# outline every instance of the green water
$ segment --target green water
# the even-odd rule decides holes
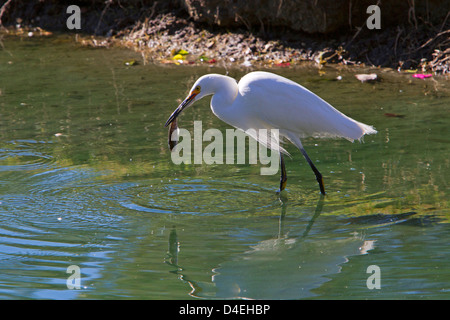
[[[449,108],[448,79],[415,79],[409,74],[375,70],[383,79],[375,84],[361,83],[352,75],[363,70],[326,68],[322,76],[313,68],[280,69],[272,70],[302,84],[351,117],[374,126],[379,134],[365,137],[364,143],[333,140],[304,139],[303,144],[324,177],[327,196],[321,199],[314,175],[300,153],[291,144],[286,147],[293,157],[286,160],[288,179],[286,199],[280,200],[276,193],[280,177],[259,175],[260,165],[238,164],[194,165],[174,165],[171,160],[164,123],[198,77],[208,72],[223,73],[239,78],[249,70],[220,67],[160,66],[144,64],[137,52],[115,49],[90,49],[77,46],[70,38],[58,37],[44,39],[3,37],[0,54],[0,299],[188,299],[211,298],[315,299],[450,299],[449,237],[450,227],[449,190]],[[204,99],[181,115],[180,127],[192,130],[194,120],[201,120],[204,128],[229,129],[210,112],[208,99]],[[80,268],[80,288],[69,289],[67,268],[74,265]],[[380,289],[369,289],[367,284],[371,264],[379,267]],[[138,65],[126,66],[123,61],[136,58]],[[389,118],[386,113],[403,116]]]

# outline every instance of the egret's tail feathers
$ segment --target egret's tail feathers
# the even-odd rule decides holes
[[[330,123],[325,130],[318,131],[314,132],[311,136],[321,138],[344,138],[352,142],[355,140],[361,141],[364,135],[372,134],[376,134],[377,132],[373,127],[357,121],[346,116],[343,116],[346,118],[341,118],[341,121],[334,123]]]
[[[339,136],[344,138],[352,142],[356,140],[361,141],[364,135],[375,134],[378,132],[371,126],[351,119],[349,120],[352,120],[340,128],[339,129]]]
[[[361,141],[364,135],[376,134],[377,132],[378,131],[374,129],[373,126],[367,125],[359,122],[357,123],[360,128],[362,132],[358,139],[354,139],[352,140],[357,140]]]

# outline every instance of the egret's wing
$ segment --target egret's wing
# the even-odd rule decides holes
[[[246,113],[258,118],[259,122],[269,124],[274,128],[294,133],[301,137],[311,136],[318,137],[342,137],[351,141],[361,139],[364,134],[377,133],[374,128],[350,118],[307,89],[294,82],[271,73],[263,72],[254,72],[243,77],[239,83],[238,106],[242,109],[246,109]]]

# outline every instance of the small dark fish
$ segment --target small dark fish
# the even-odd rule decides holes
[[[388,117],[392,117],[403,118],[406,116],[404,115],[392,113],[385,113],[384,116]]]
[[[175,118],[170,124],[168,136],[168,143],[170,150],[171,152],[178,143],[178,135],[177,131],[173,137],[172,138],[172,134],[173,132],[178,130],[177,119]]]

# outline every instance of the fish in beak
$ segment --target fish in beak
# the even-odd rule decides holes
[[[175,117],[171,123],[170,122],[168,137],[168,143],[170,151],[172,151],[178,143],[178,138],[179,140],[178,133],[178,127],[177,120]],[[174,133],[175,131],[175,135]]]
[[[178,141],[178,131],[177,118],[182,111],[195,101],[195,97],[200,93],[200,86],[197,86],[191,93],[176,109],[171,115],[167,121],[166,120],[165,127],[170,125],[169,130],[168,141],[170,152],[177,145]]]

